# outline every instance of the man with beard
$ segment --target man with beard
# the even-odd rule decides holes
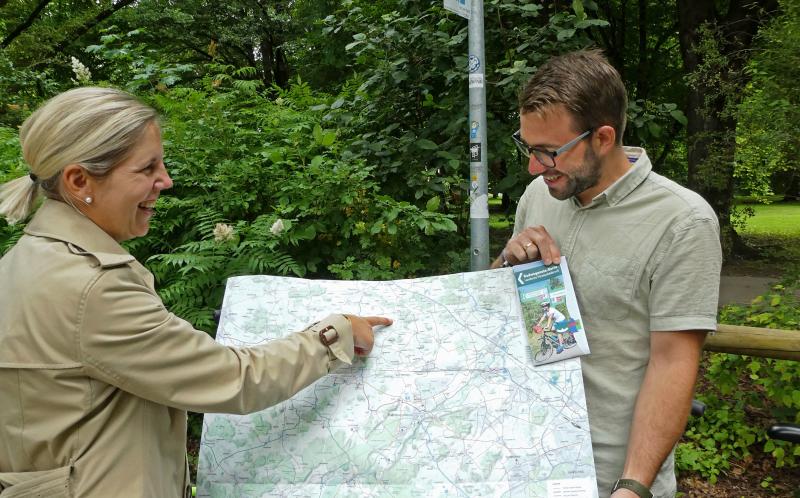
[[[536,176],[520,199],[513,235],[492,267],[542,259],[545,264],[555,264],[563,254],[568,260],[591,351],[581,362],[582,366],[600,497],[673,497],[676,492],[673,449],[687,422],[705,331],[715,330],[721,257],[718,222],[712,209],[699,195],[655,173],[644,149],[622,146],[628,100],[620,76],[598,50],[584,50],[556,57],[541,66],[520,93],[520,130],[512,137],[524,156],[529,157],[529,172]]]

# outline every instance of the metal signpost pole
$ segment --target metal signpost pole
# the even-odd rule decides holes
[[[489,230],[487,152],[485,79],[483,0],[471,0],[472,4],[468,27],[469,110],[470,138],[469,144],[470,172],[470,270],[475,271],[488,269],[490,261],[489,254]]]

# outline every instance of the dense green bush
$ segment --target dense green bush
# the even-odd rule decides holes
[[[705,373],[697,397],[708,406],[703,417],[692,418],[676,454],[677,469],[698,472],[713,483],[719,475],[730,469],[732,461],[747,457],[757,447],[773,457],[776,467],[790,466],[795,467],[800,464],[800,446],[769,439],[765,434],[767,426],[778,421],[800,423],[800,392],[797,388],[797,380],[800,376],[800,362],[715,353],[706,353],[705,358]],[[797,330],[800,323],[800,304],[796,296],[800,283],[800,273],[791,270],[788,277],[766,294],[757,298],[748,306],[728,305],[721,311],[720,322],[725,323],[770,328]]]
[[[452,235],[456,225],[449,217],[384,195],[374,175],[375,166],[357,158],[345,159],[349,144],[338,139],[338,130],[321,127],[321,112],[308,110],[320,101],[301,83],[273,102],[239,90],[204,90],[176,89],[153,95],[153,102],[164,114],[165,160],[176,184],[172,192],[165,192],[150,234],[128,245],[134,254],[146,260],[155,275],[166,305],[202,328],[211,329],[211,310],[219,306],[226,276],[259,273],[320,277],[375,279],[397,278],[458,268],[447,251],[463,243]]]

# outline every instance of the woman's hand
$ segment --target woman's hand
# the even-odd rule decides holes
[[[353,335],[355,354],[362,356],[368,355],[372,350],[374,343],[373,327],[378,326],[388,326],[394,323],[392,319],[384,317],[373,316],[363,317],[352,315],[344,315],[351,323]]]

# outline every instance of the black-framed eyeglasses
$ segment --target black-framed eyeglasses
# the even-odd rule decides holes
[[[544,166],[550,168],[555,167],[555,158],[558,156],[567,152],[582,140],[591,135],[594,129],[589,129],[570,141],[558,148],[554,151],[550,151],[531,146],[522,140],[521,135],[521,130],[519,130],[512,135],[512,139],[515,143],[520,151],[524,156],[529,158],[531,154]]]

